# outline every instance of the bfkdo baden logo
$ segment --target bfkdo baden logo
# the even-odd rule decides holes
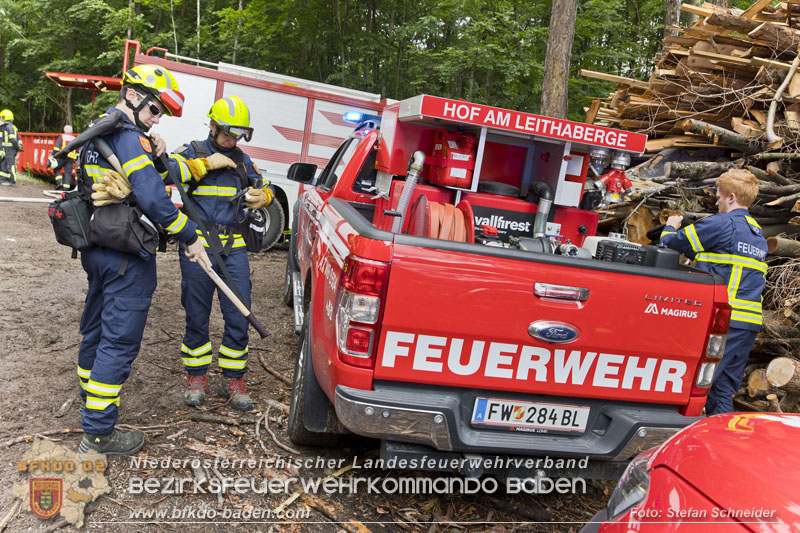
[[[48,519],[53,517],[58,514],[62,506],[63,498],[63,480],[55,478],[30,478],[30,507],[33,513],[43,519]]]

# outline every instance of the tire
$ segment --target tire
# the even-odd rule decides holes
[[[306,388],[307,383],[306,378],[310,370],[307,366],[310,360],[310,329],[306,323],[303,329],[302,339],[295,365],[287,427],[287,432],[292,443],[299,445],[331,447],[338,443],[338,435],[326,432],[315,432],[307,429],[304,422],[304,412]]]
[[[262,251],[268,250],[282,237],[285,220],[285,216],[283,208],[277,200],[273,200],[264,210],[267,218],[264,237],[262,247]]]

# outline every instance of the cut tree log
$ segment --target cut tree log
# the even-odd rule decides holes
[[[782,234],[791,235],[797,235],[800,231],[800,226],[789,224],[775,224],[773,225],[762,226],[762,234],[765,238],[772,237]]]
[[[797,327],[800,323],[800,316],[791,309],[789,308],[783,309],[784,323],[793,327]]]
[[[747,393],[750,398],[763,398],[770,392],[770,386],[766,376],[766,370],[760,367],[749,374],[747,382]]]
[[[800,191],[800,183],[788,185],[779,185],[771,183],[759,185],[759,194],[782,196],[795,193]]]
[[[797,200],[800,199],[800,193],[793,193],[795,194],[788,195],[766,203],[763,205],[770,206],[777,206],[781,205],[783,206],[794,205]]]
[[[786,357],[780,357],[772,360],[766,368],[766,377],[770,386],[780,388],[789,391],[800,392],[800,361]]]
[[[757,140],[739,134],[721,127],[699,120],[686,118],[678,124],[685,132],[689,132],[704,136],[711,139],[720,141],[747,154],[755,154],[763,149],[761,143]]]
[[[778,25],[770,22],[764,22],[748,33],[748,36],[768,44],[772,48],[780,53],[787,52],[795,52],[800,44],[800,37],[793,31],[787,27]]]
[[[715,9],[713,13],[706,19],[707,23],[740,33],[746,34],[758,27],[762,23],[753,19],[743,18],[740,14],[736,14],[730,9]]]
[[[795,240],[772,236],[767,238],[768,253],[773,256],[786,257],[791,257],[793,258],[800,257],[800,242]]]
[[[785,391],[786,393],[780,404],[781,409],[785,412],[796,412],[798,401],[800,401],[800,362],[796,360],[786,357],[781,357],[771,360],[766,369],[766,373],[767,379],[770,385]]]
[[[756,344],[762,347],[768,348],[772,348],[781,346],[785,347],[788,346],[794,348],[800,347],[800,337],[796,338],[782,338],[778,339],[772,338],[756,338],[755,343]]]
[[[765,171],[757,167],[748,165],[746,168],[749,170],[760,180],[768,181],[776,183],[780,185],[790,185],[794,183],[794,182],[782,175],[778,173],[773,172]]]
[[[668,180],[677,179],[685,179],[691,181],[717,177],[724,172],[736,166],[734,162],[717,162],[695,161],[682,161],[680,162],[672,162],[664,164],[664,170],[665,176]]]
[[[769,408],[771,412],[782,413],[783,411],[779,403],[777,394],[773,394],[766,395],[766,400],[769,404]]]

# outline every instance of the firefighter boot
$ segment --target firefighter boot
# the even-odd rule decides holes
[[[114,429],[112,433],[105,435],[93,435],[86,433],[80,443],[78,450],[79,454],[87,453],[92,450],[105,455],[129,455],[138,451],[144,445],[144,434],[140,431],[136,430],[128,432],[124,432]]]
[[[59,176],[55,178],[56,187],[55,190],[59,191],[64,190],[63,181],[63,177]]]
[[[187,375],[184,385],[185,389],[184,396],[184,401],[186,405],[193,406],[200,406],[204,404],[205,400],[205,395],[208,388],[208,377],[204,374],[199,376]]]
[[[243,378],[229,378],[228,383],[221,382],[217,392],[224,398],[230,398],[231,405],[235,410],[246,411],[253,409],[253,403],[247,392]]]

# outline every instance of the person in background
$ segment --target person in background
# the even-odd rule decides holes
[[[13,122],[14,120],[14,114],[8,109],[3,109],[0,113],[0,152],[0,185],[7,186],[14,186],[16,183],[16,158],[17,152],[23,150],[23,146],[17,129]]]
[[[211,119],[209,135],[205,140],[197,140],[178,148],[172,156],[176,160],[186,159],[192,175],[181,175],[181,180],[188,186],[188,193],[206,227],[218,232],[224,249],[219,251],[221,257],[242,297],[243,304],[249,308],[251,288],[249,260],[237,216],[238,206],[232,202],[243,190],[247,192],[246,208],[258,209],[272,202],[273,194],[269,187],[261,188],[262,176],[254,163],[237,145],[239,140],[250,140],[253,132],[248,108],[239,96],[228,96],[215,102],[206,115]],[[249,352],[248,321],[197,264],[191,262],[181,255],[182,291],[181,300],[186,312],[186,327],[181,350],[181,357],[186,371],[184,401],[187,405],[198,406],[203,404],[208,387],[207,371],[212,361],[212,347],[209,336],[209,320],[215,289],[217,291],[224,322],[224,333],[219,349],[218,363],[224,378],[217,391],[221,396],[230,399],[232,408],[239,410],[249,410],[254,407],[244,382]],[[208,168],[204,161],[226,161],[222,168]],[[216,271],[222,273],[215,256],[211,256]],[[201,238],[205,247],[211,245]]]
[[[763,321],[761,293],[765,285],[767,245],[760,226],[749,214],[748,210],[758,193],[758,180],[750,171],[734,168],[722,174],[717,181],[717,205],[720,212],[679,230],[683,217],[679,215],[670,216],[660,238],[661,244],[678,251],[693,260],[700,269],[720,275],[726,280],[729,300],[732,310],[729,330],[724,355],[716,370],[706,401],[706,415],[733,412],[733,395],[738,391],[749,356],[757,334],[762,328]]]
[[[56,190],[70,190],[72,187],[72,176],[73,166],[78,157],[78,150],[71,150],[65,159],[61,160],[58,166],[53,169],[55,176],[56,186]],[[65,125],[63,129],[63,133],[58,136],[51,152],[51,156],[63,148],[76,137],[73,133],[72,125]]]

